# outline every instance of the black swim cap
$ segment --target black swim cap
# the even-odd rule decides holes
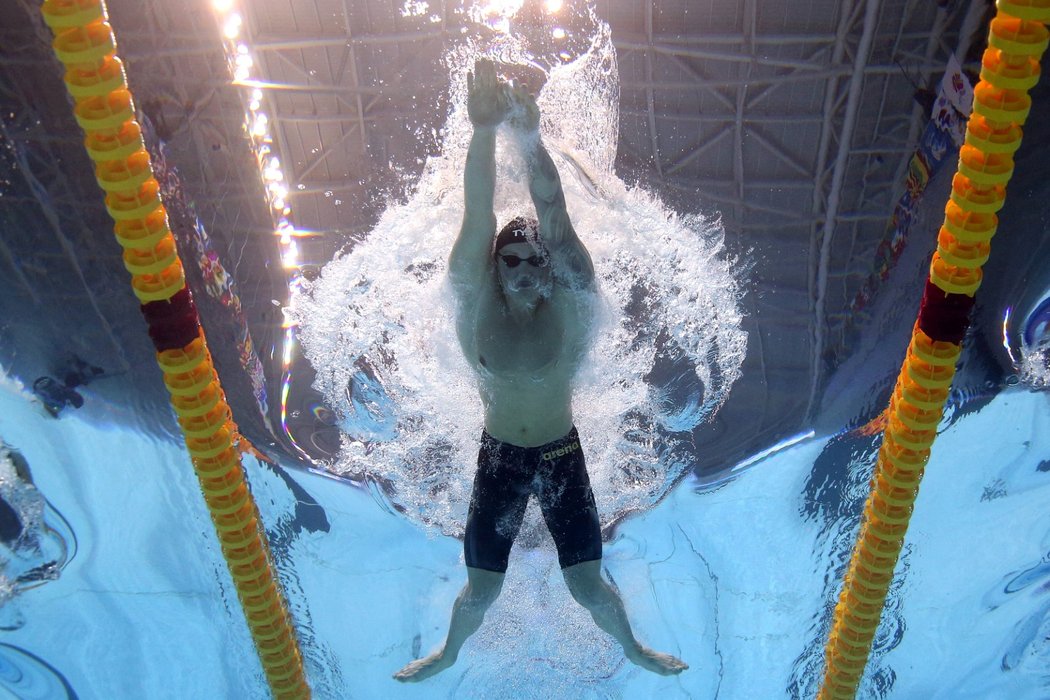
[[[493,257],[505,246],[517,243],[528,243],[540,250],[546,250],[538,231],[538,220],[519,216],[513,219],[503,227],[494,239],[492,251]]]

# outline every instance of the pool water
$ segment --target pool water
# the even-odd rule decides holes
[[[504,593],[453,668],[419,686],[400,685],[389,675],[444,639],[449,608],[465,579],[459,539],[427,534],[365,491],[318,474],[246,462],[298,629],[315,697],[579,698],[812,698],[818,683],[830,613],[852,542],[876,445],[874,436],[848,433],[809,439],[712,485],[686,478],[656,508],[623,522],[605,548],[605,568],[624,598],[640,639],[683,658],[691,667],[678,677],[662,678],[632,666],[567,594],[550,541],[530,550],[516,544]],[[49,537],[64,537],[69,555],[52,579],[13,587],[3,605],[4,637],[0,646],[0,689],[16,698],[266,698],[267,689],[184,449],[132,429],[111,427],[114,408],[88,393],[85,408],[53,420],[10,379],[0,391],[0,430],[25,457],[45,508]],[[1045,698],[1050,692],[1050,522],[1050,396],[1022,389],[1003,391],[977,412],[956,411],[936,442],[860,697]]]

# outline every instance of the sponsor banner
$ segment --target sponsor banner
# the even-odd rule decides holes
[[[950,59],[928,122],[908,166],[904,192],[895,208],[882,242],[877,247],[872,270],[850,305],[851,316],[865,308],[897,262],[908,241],[911,225],[929,182],[948,158],[955,155],[963,140],[973,97],[973,88],[954,54]]]
[[[186,265],[195,263],[202,276],[204,293],[226,310],[224,324],[233,330],[241,367],[251,383],[255,401],[265,424],[270,427],[265,375],[262,364],[255,350],[234,280],[222,263],[214,244],[196,213],[194,204],[185,193],[176,169],[165,157],[165,143],[158,137],[149,117],[140,114],[139,118],[156,177],[160,185],[162,198],[169,215],[169,225],[178,243]]]

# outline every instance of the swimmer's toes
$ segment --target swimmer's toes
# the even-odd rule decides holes
[[[669,674],[675,675],[680,673],[685,670],[689,668],[688,664],[679,659],[674,658],[672,667]]]
[[[424,659],[418,659],[411,662],[393,675],[393,679],[403,682],[415,682],[421,680],[420,673],[425,668]]]
[[[632,661],[646,669],[661,675],[675,675],[687,669],[689,666],[679,659],[669,654],[654,651],[650,649],[642,648],[638,654],[633,656]]]
[[[422,681],[451,666],[451,661],[447,661],[439,651],[424,658],[415,660],[393,675],[393,679],[403,682],[412,683]]]
[[[668,659],[660,661],[656,670],[662,675],[676,675],[687,669],[689,665],[674,657],[669,657]]]

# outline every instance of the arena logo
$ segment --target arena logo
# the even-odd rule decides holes
[[[580,443],[577,441],[558,449],[546,452],[543,454],[542,459],[546,461],[554,460],[554,459],[574,452],[580,449]]]

